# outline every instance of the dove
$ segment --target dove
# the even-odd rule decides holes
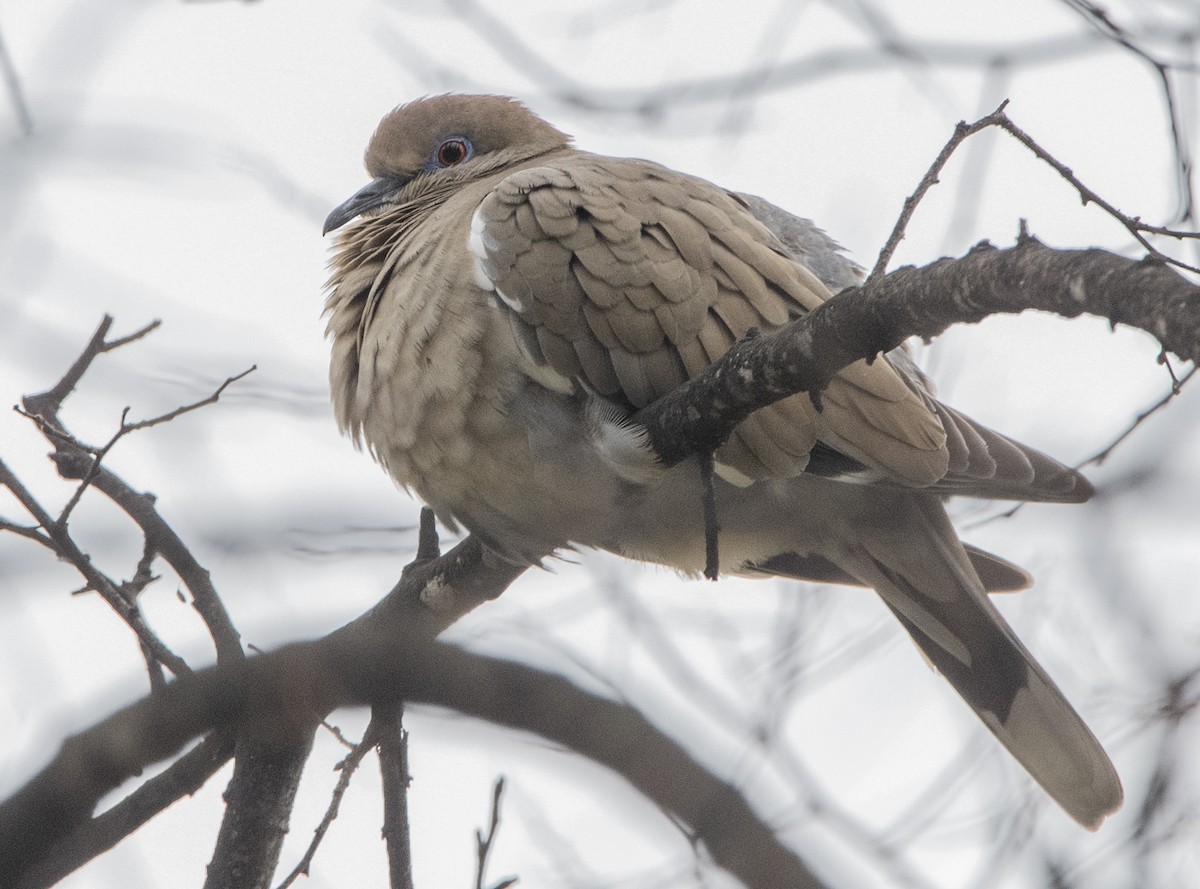
[[[399,106],[382,119],[365,152],[369,183],[328,215],[324,231],[339,231],[326,304],[332,402],[339,427],[368,450],[398,484],[417,493],[451,529],[464,527],[506,560],[529,566],[572,548],[595,548],[698,575],[707,565],[704,481],[697,458],[665,467],[634,414],[701,373],[747,333],[775,331],[862,277],[860,271],[819,228],[766,202],[650,161],[590,154],[524,105],[508,97],[452,94],[428,97]],[[901,349],[845,367],[815,399],[801,392],[750,414],[714,453],[712,482],[719,564],[730,573],[870,586],[931,663],[1045,791],[1079,824],[1093,830],[1123,802],[1119,778],[1102,746],[988,598],[988,592],[1025,588],[1032,580],[1022,568],[960,541],[943,505],[949,495],[1037,502],[1082,503],[1093,491],[1081,474],[972,420],[936,399],[929,381]]]

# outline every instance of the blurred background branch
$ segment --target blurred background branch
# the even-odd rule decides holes
[[[26,136],[33,135],[33,120],[23,94],[19,77],[5,43],[2,29],[0,29],[0,74],[3,78],[10,102],[15,114],[22,134]]]

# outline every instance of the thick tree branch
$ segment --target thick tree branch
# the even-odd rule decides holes
[[[207,738],[156,777],[148,781],[111,809],[83,824],[54,845],[37,865],[27,872],[14,889],[42,889],[56,884],[70,873],[113,847],[178,800],[195,792],[233,756],[234,742],[225,734],[217,733]]]
[[[389,886],[393,889],[414,889],[412,869],[411,835],[408,808],[408,790],[412,780],[408,764],[408,734],[402,725],[403,707],[391,702],[373,705],[371,725],[378,751],[383,795],[383,836],[386,844],[389,867]]]
[[[431,634],[474,604],[495,596],[522,568],[493,562],[479,542],[469,538],[445,556],[413,564],[392,593],[370,613],[318,642],[298,644],[249,661],[229,663],[186,677],[66,742],[55,761],[0,809],[0,885],[6,885],[43,856],[49,844],[86,819],[98,799],[127,776],[168,755],[197,734],[216,728],[240,728],[243,741],[264,747],[301,736],[326,713],[341,705],[408,700],[454,707],[460,712],[543,735],[619,772],[648,797],[682,822],[708,847],[714,859],[750,886],[818,887],[822,885],[754,814],[736,789],[712,776],[631,708],[587,694],[564,679],[529,668],[463,652],[432,641]]]
[[[292,727],[304,741],[277,741],[245,747],[239,741],[238,766],[226,792],[228,807],[212,863],[208,886],[225,885],[211,874],[238,877],[237,885],[266,888],[277,864],[282,835],[278,827],[286,822],[312,738],[301,725]],[[441,556],[433,511],[425,507],[421,515],[417,558],[404,570],[401,581],[380,604],[337,634],[394,622],[397,627],[430,640],[467,612],[500,594],[525,568],[500,560],[473,538],[467,538],[448,554]],[[389,763],[385,761],[385,834],[393,879],[404,879],[408,857],[407,832],[401,829],[399,808],[403,801],[396,787],[387,785]],[[373,720],[370,734],[382,738],[391,730]],[[381,759],[394,753],[392,747],[381,741]],[[376,703],[385,710],[397,702],[389,700]],[[244,750],[252,750],[254,755],[248,760],[242,756]],[[249,809],[242,811],[242,803],[249,803]]]
[[[527,566],[506,561],[487,548],[477,537],[469,536],[443,555],[438,555],[438,543],[433,510],[426,507],[421,510],[418,557],[405,568],[401,580],[380,603],[345,629],[361,624],[370,627],[376,620],[393,621],[431,639],[473,609],[500,596],[509,585],[526,570]]]
[[[1055,250],[1024,234],[1013,248],[1001,249],[982,242],[961,259],[944,258],[922,268],[905,267],[845,291],[773,334],[743,339],[699,377],[639,411],[634,419],[645,426],[655,450],[666,465],[716,449],[751,412],[799,391],[818,393],[838,371],[857,359],[873,360],[913,335],[931,340],[954,323],[975,323],[992,314],[1017,313],[1033,308],[1071,318],[1087,313],[1144,330],[1156,338],[1164,349],[1193,362],[1200,358],[1200,288],[1164,264],[1153,260],[1135,261],[1100,249]]]
[[[288,827],[301,774],[310,752],[315,725],[304,726],[285,718],[267,730],[240,734],[235,752],[234,774],[225,793],[227,807],[204,884],[205,889],[225,889],[230,886],[245,889],[267,889],[271,884]],[[257,706],[259,701],[243,700],[241,706]],[[278,688],[285,696],[282,700],[288,700],[289,689]],[[230,730],[234,724],[223,726]]]
[[[187,676],[67,741],[51,765],[0,808],[0,885],[7,885],[43,855],[49,844],[86,818],[101,795],[148,764],[169,755],[194,736],[215,728],[240,726],[244,736],[268,745],[274,739],[294,737],[337,706],[399,699],[451,707],[462,713],[542,735],[617,771],[647,797],[683,823],[706,845],[714,860],[751,887],[814,887],[822,885],[756,816],[735,788],[715,778],[633,709],[580,690],[566,680],[527,667],[461,651],[433,641],[381,612],[374,619],[358,621],[318,642],[297,644],[251,660],[223,665]]]

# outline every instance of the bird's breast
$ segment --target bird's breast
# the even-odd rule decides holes
[[[596,536],[587,529],[567,529],[562,521],[579,512],[577,483],[590,476],[593,495],[610,497],[615,483],[581,447],[563,449],[561,442],[585,442],[581,408],[570,394],[548,388],[519,346],[511,324],[491,294],[476,283],[464,226],[462,231],[420,231],[367,262],[360,256],[340,256],[326,308],[332,348],[330,377],[333,405],[341,429],[369,450],[399,484],[412,489],[446,520],[459,522],[506,548],[534,560],[572,537]]]

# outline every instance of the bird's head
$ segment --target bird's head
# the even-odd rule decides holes
[[[373,180],[330,213],[325,221],[323,234],[336,229],[358,216],[404,202],[415,189],[443,183],[458,183],[490,174],[496,170],[569,145],[570,137],[548,124],[516,100],[501,96],[448,94],[420,99],[398,107],[383,117],[366,150],[365,165]]]

